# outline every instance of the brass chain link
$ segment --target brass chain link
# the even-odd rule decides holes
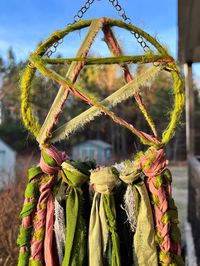
[[[69,26],[70,26],[78,22],[82,19],[84,15],[88,10],[94,2],[96,0],[87,0],[83,6],[79,9],[77,13],[73,18],[73,22],[66,25]],[[121,5],[120,5],[118,0],[108,0],[112,5],[118,13],[125,23],[133,25],[131,20],[130,17],[128,17],[124,9]],[[145,41],[145,39],[139,34],[133,31],[131,31],[131,34],[135,37],[137,41],[144,51],[145,52],[147,52],[151,50],[150,48]],[[61,39],[53,44],[51,48],[49,48],[45,54],[48,58],[53,54],[56,52],[58,46],[62,43],[63,43],[63,39]],[[102,0],[97,0],[100,1]]]

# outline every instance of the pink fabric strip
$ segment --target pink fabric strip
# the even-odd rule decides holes
[[[54,147],[52,146],[48,148],[45,147],[43,148],[44,152],[54,159],[58,165],[61,165],[62,161],[62,152],[61,152]]]
[[[48,174],[52,174],[52,175],[58,172],[59,168],[58,166],[53,166],[53,167],[47,164],[44,160],[42,156],[41,155],[40,162],[40,167],[44,173]]]
[[[34,260],[43,260],[43,254],[44,240],[43,236],[41,239],[37,240],[37,235],[38,231],[43,230],[45,230],[46,221],[46,217],[47,207],[45,209],[45,206],[48,202],[49,197],[51,193],[51,188],[54,182],[54,176],[52,176],[49,180],[48,182],[42,184],[40,188],[40,196],[37,205],[37,209],[36,216],[34,222],[34,234],[33,239],[31,243],[31,258]]]
[[[53,234],[54,216],[54,202],[52,194],[50,194],[48,199],[47,206],[46,223],[46,227],[44,245],[44,254],[46,266],[54,266],[55,264],[53,256],[53,244],[52,246],[53,238]]]
[[[77,91],[73,90],[68,86],[66,86],[64,85],[63,87],[66,88],[66,94],[62,99],[58,107],[58,109],[50,126],[49,127],[48,133],[51,133],[53,129],[53,128],[57,121],[59,116],[62,111],[64,104],[68,97],[71,91],[75,96],[76,96],[83,99],[83,100],[87,102],[87,100],[84,96],[84,95],[79,94]],[[71,83],[75,83],[77,79],[79,74],[83,68],[85,64],[85,62],[83,61],[78,63],[74,71],[73,75],[70,79]],[[92,44],[92,41],[89,46],[86,49],[81,56],[82,57],[86,57],[89,51]],[[62,84],[60,85],[62,86]]]
[[[105,39],[106,38],[110,46],[112,47],[114,55],[117,56],[118,56],[123,53],[122,52],[113,34],[111,29],[109,27],[105,27],[104,26],[103,31],[105,35]],[[132,76],[128,67],[125,63],[123,66],[124,72],[124,77],[127,83],[133,80]],[[143,101],[139,93],[137,91],[135,94],[134,92],[134,97],[138,105],[141,105],[146,109],[144,105]],[[150,135],[146,133],[142,132],[141,132],[143,136],[144,137],[148,139]],[[158,140],[157,132],[155,132],[156,134],[154,140],[156,144]]]
[[[53,159],[54,159],[57,164],[57,166],[51,166],[49,165],[45,162],[43,157],[41,153],[40,163],[40,167],[44,173],[49,174],[55,174],[59,171],[60,167],[60,166],[64,160],[66,160],[67,157],[65,152],[60,151],[55,148],[55,147],[52,146],[48,148],[44,147],[43,150],[43,151]]]

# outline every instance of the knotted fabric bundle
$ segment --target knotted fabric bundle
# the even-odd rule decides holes
[[[124,197],[125,209],[131,229],[134,234],[133,240],[134,254],[134,265],[142,265],[149,266],[154,265],[154,266],[158,265],[158,259],[156,247],[155,238],[154,224],[152,210],[148,194],[145,183],[141,178],[142,174],[137,161],[133,162],[127,161],[129,162],[125,162],[124,167],[120,174],[119,178],[125,183],[127,184],[127,188]]]
[[[87,181],[89,177],[76,169],[73,166],[66,162],[62,163],[63,175],[63,179],[67,184],[69,186],[66,201],[66,242],[64,259],[62,265],[67,266],[71,265],[82,266],[87,260],[86,251],[87,253],[87,236],[86,238],[87,230],[86,223],[83,217],[83,192],[81,186]]]
[[[91,172],[90,179],[91,185],[95,192],[93,200],[91,212],[90,216],[89,233],[89,265],[93,266],[99,266],[108,265],[117,266],[121,265],[120,259],[119,240],[117,232],[116,214],[114,197],[113,193],[112,193],[116,185],[117,179],[117,175],[112,167],[105,167]]]
[[[66,159],[65,153],[59,151],[53,147],[42,149],[39,167],[31,168],[29,171],[29,181],[25,193],[25,200],[23,208],[21,212],[22,223],[18,242],[21,247],[18,265],[42,265],[44,260],[48,266],[56,265],[54,259],[52,250],[53,250],[52,240],[53,240],[54,211],[54,201],[52,191],[55,179],[63,161]]]

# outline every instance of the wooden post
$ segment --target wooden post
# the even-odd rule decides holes
[[[186,138],[187,152],[187,156],[190,155],[194,155],[194,144],[195,140],[194,133],[194,95],[193,85],[192,74],[192,63],[185,63],[184,66],[185,84],[186,104]]]

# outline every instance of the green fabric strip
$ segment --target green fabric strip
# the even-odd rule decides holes
[[[19,253],[18,262],[17,266],[28,266],[29,262],[28,264],[30,253],[29,251],[23,253],[21,252]]]
[[[66,205],[66,242],[64,259],[62,265],[65,266],[82,266],[84,262],[86,254],[86,239],[85,232],[86,230],[84,222],[81,215],[81,209],[80,211],[81,205],[80,207],[82,200],[82,190],[74,187],[71,187],[67,198]]]
[[[25,190],[25,198],[37,198],[38,196],[39,188],[39,184],[36,182],[31,182],[33,183],[28,183],[28,184]]]
[[[66,200],[66,240],[65,253],[62,265],[65,266],[81,266],[85,265],[86,255],[86,225],[85,221],[82,216],[83,198],[83,192],[81,187],[88,178],[88,176],[84,174],[75,168],[67,162],[62,163],[62,167],[64,174],[63,179],[69,186],[69,193]]]
[[[133,265],[146,266],[157,266],[158,264],[158,258],[155,241],[154,223],[153,220],[152,211],[148,194],[145,184],[142,182],[138,183],[140,184],[134,184],[133,188],[134,193],[137,193],[136,198],[138,198],[138,205],[137,226],[136,231],[134,237],[134,256],[135,264]]]
[[[24,204],[20,213],[20,217],[21,219],[31,214],[36,205],[38,196],[39,194],[39,186],[38,182],[33,182],[29,181],[29,183],[27,185],[25,192],[25,198],[32,198],[32,200],[33,201],[24,203]]]
[[[42,173],[42,171],[40,167],[31,167],[33,168],[29,168],[28,171],[28,176],[29,182],[35,177],[40,174]]]
[[[21,219],[31,214],[34,209],[36,205],[36,201],[32,202],[29,202],[24,204],[22,209],[20,213],[20,217]]]
[[[33,180],[36,176],[42,173],[41,169],[38,167],[33,167],[28,170],[28,177],[29,181],[26,188],[25,193],[25,198],[30,199],[31,197],[32,201],[24,203],[22,209],[20,213],[20,218],[23,219],[23,218],[28,216],[32,213],[36,206],[39,193],[39,184],[38,180]],[[24,247],[26,248],[26,252],[21,252],[19,253],[18,262],[18,266],[28,266],[29,262],[30,250],[29,250],[33,227],[31,226],[27,228],[22,227],[21,225],[19,235],[17,239],[17,243],[20,247]]]
[[[75,168],[67,162],[63,162],[65,163],[62,163],[62,168],[65,174],[65,180],[68,184],[70,186],[76,187],[80,187],[88,178],[88,176],[84,174],[80,171]]]
[[[103,252],[104,255],[105,253],[106,252],[109,239],[109,233],[107,224],[107,220],[103,204],[102,196],[100,200],[99,213],[101,225],[102,235]]]
[[[28,227],[30,228],[25,228],[21,226],[20,227],[20,233],[17,239],[17,244],[21,247],[25,246],[29,246],[30,240],[31,240],[32,226]]]
[[[104,208],[106,214],[108,226],[109,230],[111,234],[112,244],[112,266],[121,266],[120,257],[119,238],[117,233],[116,214],[115,206],[114,195],[112,194],[103,194],[102,197]]]
[[[29,260],[29,265],[27,266],[44,266],[43,261],[39,260]]]
[[[45,163],[52,167],[58,166],[57,165],[56,161],[43,150],[42,150],[41,154],[42,153],[43,160],[44,158]]]

